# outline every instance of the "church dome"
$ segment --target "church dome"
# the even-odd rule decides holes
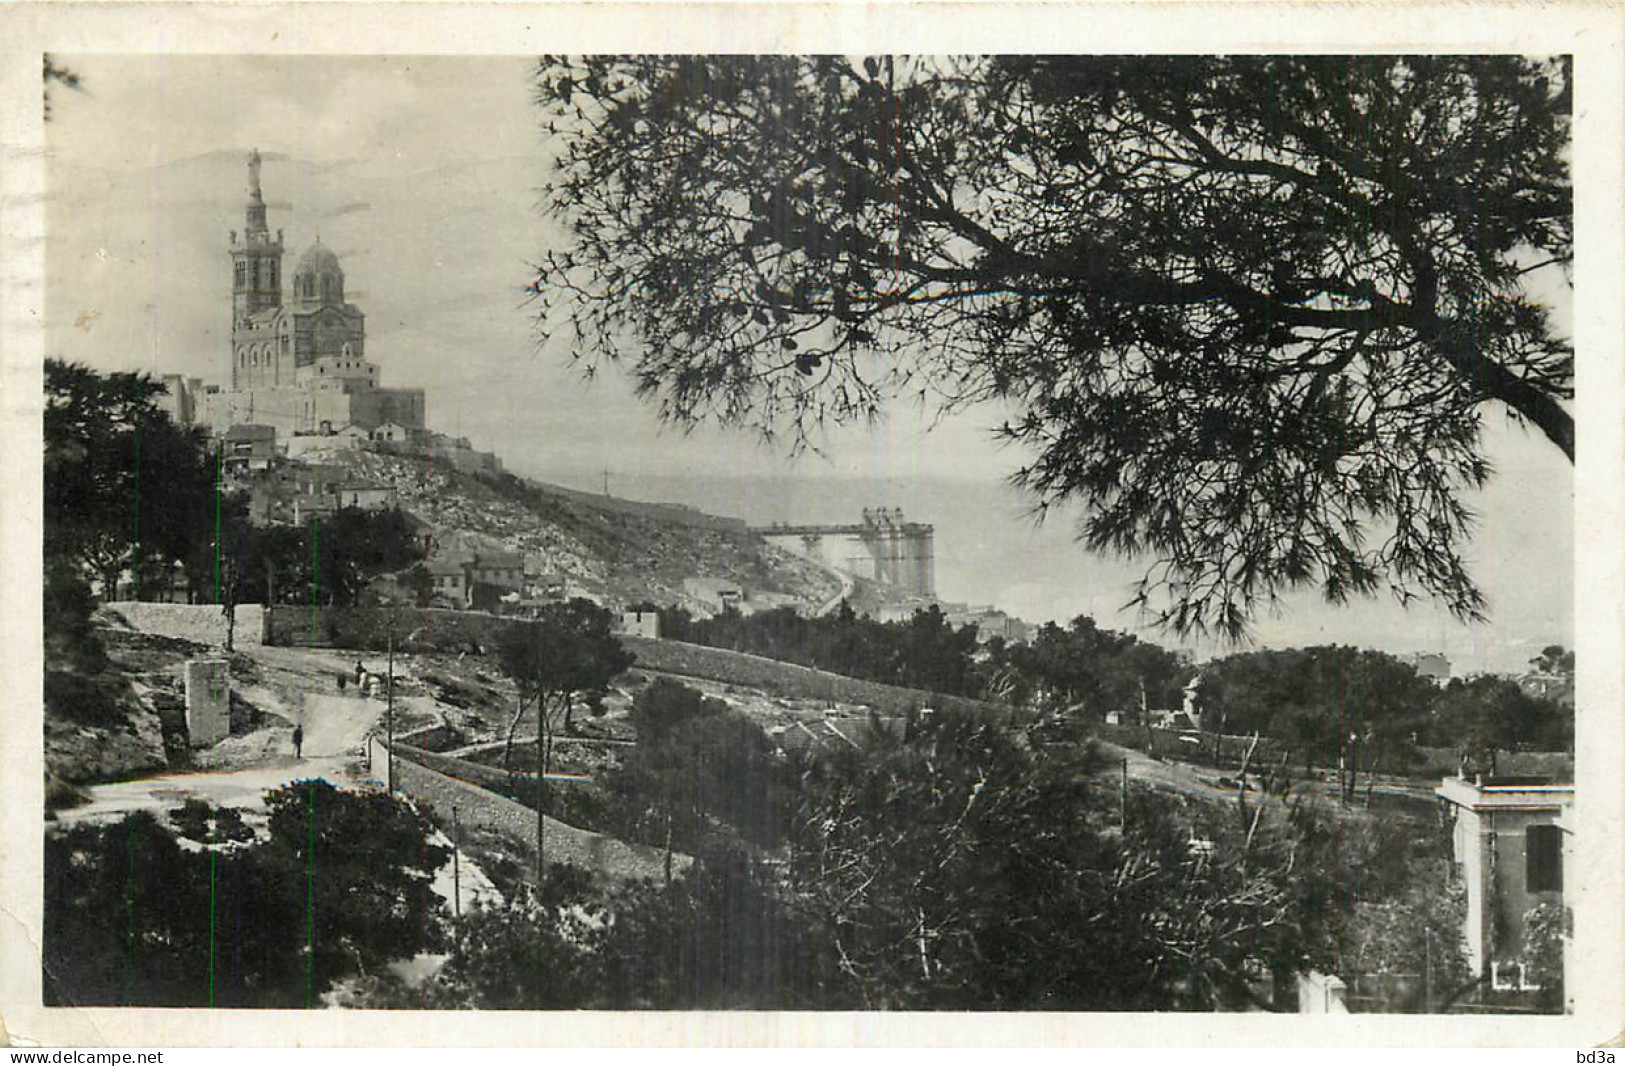
[[[324,303],[343,303],[343,274],[336,255],[318,239],[300,256],[294,276],[294,297],[299,300],[318,300]]]
[[[296,269],[297,274],[334,272],[342,274],[337,256],[318,239],[302,254]]]

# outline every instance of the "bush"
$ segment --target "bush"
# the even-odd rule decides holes
[[[727,706],[722,701],[704,696],[700,691],[667,677],[659,677],[637,694],[632,703],[632,721],[637,731],[640,742],[657,740],[686,722],[727,712]]]
[[[108,672],[92,675],[66,671],[47,669],[44,678],[44,704],[48,713],[55,717],[89,725],[109,726],[124,723],[133,707],[128,681],[120,674]]]

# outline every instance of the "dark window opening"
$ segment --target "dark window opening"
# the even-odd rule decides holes
[[[1556,826],[1546,825],[1542,826],[1531,826],[1526,833],[1526,887],[1529,892],[1562,891],[1562,832]]]

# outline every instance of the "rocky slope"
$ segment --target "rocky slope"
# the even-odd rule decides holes
[[[512,550],[568,581],[573,592],[586,593],[614,607],[648,600],[697,606],[684,592],[685,577],[723,578],[752,591],[786,595],[812,610],[841,590],[841,580],[824,567],[777,548],[744,531],[706,527],[656,515],[596,506],[583,494],[558,492],[510,475],[473,475],[420,459],[356,451],[338,460],[353,476],[394,486],[401,506],[431,527],[441,548]]]

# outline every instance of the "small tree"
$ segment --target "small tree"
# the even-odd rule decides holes
[[[635,658],[612,633],[610,612],[588,600],[577,598],[566,603],[547,606],[537,620],[509,629],[500,639],[499,652],[502,668],[517,685],[516,707],[505,737],[504,766],[510,768],[513,743],[520,720],[533,703],[537,710],[537,870],[539,883],[546,864],[544,859],[546,778],[549,767],[553,719],[562,716],[565,732],[573,731],[572,707],[577,694],[601,690],[617,675],[631,666]]]

